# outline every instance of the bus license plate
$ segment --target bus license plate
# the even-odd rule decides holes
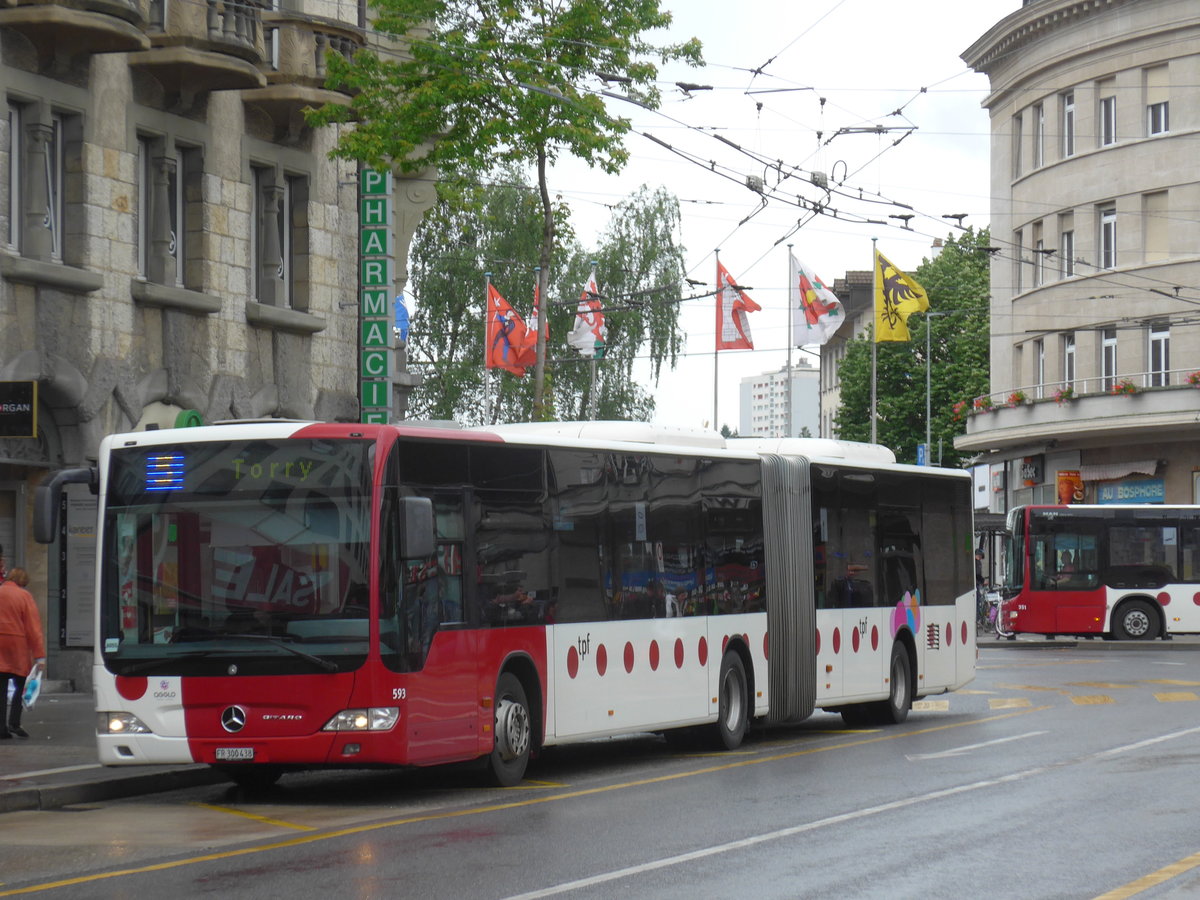
[[[254,748],[250,747],[218,747],[215,752],[215,757],[217,761],[252,761],[254,758]]]

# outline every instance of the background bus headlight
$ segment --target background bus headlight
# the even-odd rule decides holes
[[[97,731],[101,734],[151,734],[152,730],[131,713],[115,711],[117,712],[98,712],[97,717]]]
[[[336,715],[324,726],[323,730],[334,731],[386,731],[394,727],[399,717],[399,709],[394,707],[376,708],[343,710]]]

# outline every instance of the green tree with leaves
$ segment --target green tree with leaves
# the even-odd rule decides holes
[[[644,40],[644,33],[669,26],[672,17],[659,9],[657,0],[423,0],[372,0],[375,30],[406,42],[404,55],[385,56],[363,49],[349,61],[330,53],[327,84],[352,91],[351,106],[329,104],[308,114],[310,125],[352,121],[356,127],[341,134],[334,154],[376,166],[410,173],[432,167],[458,177],[483,175],[500,158],[535,166],[542,216],[539,260],[542,296],[547,296],[555,246],[555,205],[548,188],[547,169],[562,153],[571,154],[611,174],[619,171],[628,157],[622,141],[629,128],[628,120],[610,115],[597,88],[618,91],[643,106],[658,106],[655,59],[700,62],[699,41],[656,47]],[[543,418],[544,342],[539,334],[533,403],[533,418]]]
[[[961,403],[988,392],[989,292],[990,231],[969,229],[957,236],[950,236],[938,257],[924,260],[912,275],[928,293],[931,314],[914,314],[909,320],[910,342],[885,342],[877,345],[877,441],[893,450],[901,462],[916,462],[917,444],[925,442],[926,407],[926,337],[930,343],[931,461],[955,468],[966,461],[953,447],[953,437],[965,432],[965,417]],[[871,337],[865,333],[850,343],[839,368],[841,403],[834,420],[840,437],[851,440],[870,441]]]
[[[635,364],[648,358],[655,381],[663,363],[673,366],[684,341],[677,322],[685,262],[679,240],[680,215],[677,200],[664,190],[641,189],[617,205],[596,249],[584,250],[570,229],[566,205],[555,206],[556,228],[565,265],[550,273],[551,289],[544,307],[550,320],[550,341],[546,367],[549,402],[544,405],[561,419],[649,419],[655,402],[635,373]],[[439,200],[417,229],[410,256],[413,291],[417,299],[409,336],[409,366],[424,375],[424,383],[412,393],[409,410],[412,417],[483,423],[484,272],[490,272],[497,289],[527,319],[532,302],[534,272],[539,257],[540,211],[536,191],[524,182],[517,166],[506,166],[489,185],[439,185]],[[605,357],[593,363],[566,345],[580,295],[594,261],[609,329]],[[526,420],[533,389],[530,380],[499,371],[490,378],[492,422]]]

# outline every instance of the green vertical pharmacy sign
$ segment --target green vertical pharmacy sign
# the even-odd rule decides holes
[[[392,254],[393,232],[392,186],[390,173],[363,168],[360,175],[360,406],[362,423],[386,424],[390,421],[392,409],[392,332],[391,299],[394,263]]]

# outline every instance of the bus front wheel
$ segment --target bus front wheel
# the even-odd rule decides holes
[[[737,652],[730,650],[724,654],[720,669],[718,687],[718,714],[717,731],[722,745],[729,750],[735,749],[741,744],[747,728],[748,720],[748,683],[744,665],[740,656]]]
[[[1155,636],[1157,618],[1153,609],[1149,603],[1143,600],[1132,600],[1120,607],[1112,622],[1112,634],[1119,640],[1152,640]]]
[[[525,692],[520,680],[509,671],[501,675],[498,681],[495,697],[495,722],[494,747],[489,760],[489,769],[492,780],[498,786],[511,787],[520,783],[524,775],[530,755],[532,740],[532,721]]]

